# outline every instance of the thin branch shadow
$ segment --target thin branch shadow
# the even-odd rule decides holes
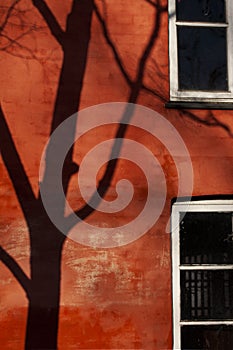
[[[60,294],[61,260],[62,251],[66,236],[61,234],[59,230],[51,223],[44,208],[40,195],[35,196],[12,137],[2,110],[0,108],[0,138],[1,154],[9,175],[29,229],[31,254],[30,259],[31,279],[29,279],[14,259],[4,249],[0,247],[0,258],[13,274],[26,293],[29,301],[27,327],[25,343],[25,349],[57,349],[57,341]],[[98,185],[97,189],[101,199],[105,196],[109,188],[118,165],[118,157],[120,153],[123,141],[119,142],[119,138],[123,140],[134,111],[134,107],[142,90],[155,95],[163,102],[164,98],[145,85],[143,79],[146,66],[152,50],[155,45],[161,29],[161,15],[167,10],[167,6],[162,6],[160,1],[145,0],[154,6],[154,24],[150,35],[145,45],[143,53],[139,59],[135,79],[131,79],[126,69],[123,61],[110,35],[108,27],[97,6],[93,0],[73,0],[71,11],[67,18],[66,32],[62,30],[56,18],[44,0],[32,0],[33,4],[42,16],[52,34],[64,51],[64,57],[59,81],[50,134],[67,118],[79,110],[81,95],[86,68],[91,31],[91,23],[94,12],[102,28],[103,37],[113,53],[114,59],[130,89],[128,100],[129,104],[122,116],[122,121],[119,125],[115,135],[116,140],[110,154],[110,159],[114,156],[115,158],[108,162],[106,169]],[[67,194],[69,184],[73,175],[78,172],[79,166],[73,162],[73,147],[66,157],[63,179],[64,194]],[[95,199],[93,198],[87,204],[66,218],[67,232],[73,227],[75,215],[84,220],[96,210],[89,204]],[[204,122],[209,126],[221,126],[232,138],[232,133],[226,124],[221,123],[212,115]],[[51,181],[50,176],[51,172],[52,160],[48,152],[45,164],[45,173],[43,181]],[[201,123],[198,117],[185,111],[185,116]],[[76,123],[74,123],[68,136],[73,141]],[[64,215],[65,203],[61,204],[61,214]],[[4,21],[9,21],[10,15]]]
[[[63,245],[66,239],[50,221],[44,208],[39,194],[35,197],[26,173],[15,146],[5,119],[2,109],[0,114],[1,148],[2,156],[15,190],[19,202],[24,214],[28,226],[30,237],[30,253],[31,279],[28,278],[13,258],[1,248],[0,253],[1,259],[10,270],[25,291],[29,300],[27,327],[25,343],[25,349],[57,349],[57,338],[60,292],[61,256]],[[64,51],[64,58],[58,88],[51,129],[51,133],[69,116],[75,113],[79,108],[81,94],[87,59],[87,54],[90,38],[90,31],[92,15],[94,11],[102,27],[104,38],[114,54],[114,58],[130,88],[128,99],[129,104],[122,117],[122,122],[119,126],[115,136],[116,140],[109,158],[114,154],[115,159],[109,161],[105,172],[98,186],[98,192],[102,198],[106,195],[117,167],[122,143],[117,140],[124,139],[128,124],[133,114],[134,108],[133,104],[137,102],[140,91],[145,88],[143,81],[145,67],[149,56],[159,34],[161,13],[167,10],[159,6],[160,2],[158,0],[154,12],[154,26],[139,61],[135,80],[131,81],[116,47],[111,39],[107,26],[93,0],[86,0],[74,1],[67,22],[66,32],[62,31],[55,17],[44,0],[33,0],[33,4],[43,17],[53,35]],[[66,195],[71,177],[78,171],[78,165],[72,162],[73,151],[72,147],[66,159],[63,181],[64,192]],[[94,210],[88,203],[82,208],[76,211],[76,215],[83,220],[89,216]],[[51,172],[52,161],[48,152],[46,160],[45,175],[43,181],[47,181]],[[74,139],[75,123],[70,131],[69,138]],[[72,228],[72,217],[67,217],[67,224]],[[65,202],[60,213],[64,215]],[[69,87],[72,86],[72,94]]]
[[[182,112],[180,113],[183,118],[184,116],[198,123],[198,124],[202,124],[209,127],[220,128],[224,130],[228,135],[231,138],[233,138],[233,133],[230,127],[225,123],[221,121],[216,117],[212,111],[208,111],[206,118],[202,118],[192,112],[188,110],[182,110]]]

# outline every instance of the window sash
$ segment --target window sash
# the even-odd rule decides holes
[[[189,270],[226,270],[233,269],[233,264],[223,265],[210,264],[180,265],[180,213],[189,212],[233,212],[233,200],[215,200],[213,201],[182,202],[178,202],[173,205],[171,225],[172,229],[172,235],[171,239],[172,243],[172,282],[173,304],[173,349],[181,349],[181,327],[185,325],[233,325],[233,320],[217,320],[181,321],[181,298],[180,275],[180,271]]]
[[[226,0],[226,23],[200,22],[191,22],[176,21],[176,9],[175,0],[169,0],[169,33],[170,73],[170,97],[171,101],[181,101],[179,100],[188,101],[219,102],[233,102],[233,54],[232,56],[233,48],[233,16],[231,15],[233,12],[233,0]],[[177,26],[193,26],[213,28],[214,27],[225,27],[227,31],[227,44],[227,64],[228,86],[228,91],[219,91],[194,90],[196,91],[188,90],[179,90],[178,85],[178,49],[177,30]]]

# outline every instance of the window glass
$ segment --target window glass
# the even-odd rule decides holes
[[[190,21],[213,22],[225,22],[226,18],[225,17],[225,0],[176,0],[177,20],[182,21]]]
[[[227,72],[227,60],[226,37],[226,28],[195,27],[185,26],[178,26],[177,30],[178,40],[178,84],[180,90],[195,90],[218,91],[228,91]]]
[[[190,213],[186,213],[180,225],[180,260],[181,264],[224,264],[228,263],[233,264],[233,244],[232,221],[232,213],[230,212],[225,213],[211,212],[199,213],[201,212],[194,212]]]
[[[222,350],[233,349],[233,326],[221,325],[216,326],[183,326],[181,329],[181,349],[189,349]]]
[[[181,271],[181,320],[225,320],[233,318],[233,270],[187,270],[185,271]]]

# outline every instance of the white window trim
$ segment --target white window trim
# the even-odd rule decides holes
[[[192,101],[197,102],[201,101],[206,102],[233,102],[233,33],[233,0],[226,0],[226,19],[227,23],[217,23],[195,22],[186,22],[176,21],[176,0],[168,0],[169,24],[169,36],[170,76],[170,101]],[[227,55],[228,75],[228,79],[229,91],[225,92],[211,92],[199,90],[197,91],[182,91],[178,89],[178,58],[177,35],[177,26],[180,25],[205,26],[212,27],[227,27]]]
[[[181,321],[181,306],[180,283],[180,270],[185,269],[187,270],[187,265],[183,268],[180,264],[180,240],[179,242],[180,213],[189,212],[233,212],[233,200],[204,200],[206,201],[178,202],[173,205],[172,212],[172,219],[171,223],[172,227],[172,282],[173,304],[173,349],[177,350],[181,349],[181,325],[222,325],[220,324],[228,325],[233,325],[233,320],[221,321]],[[202,269],[209,270],[232,269],[233,265],[213,265],[215,264],[207,265],[200,265],[196,264],[195,266],[190,266],[189,269],[197,270]]]

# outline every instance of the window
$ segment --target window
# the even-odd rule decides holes
[[[215,102],[233,102],[233,0],[169,0],[169,32],[170,64],[170,101]]]
[[[172,230],[173,294],[173,349],[209,349],[214,350],[233,349],[233,218],[233,200],[199,201],[189,203],[188,212],[184,213],[187,208],[187,203],[174,203],[172,213]]]

